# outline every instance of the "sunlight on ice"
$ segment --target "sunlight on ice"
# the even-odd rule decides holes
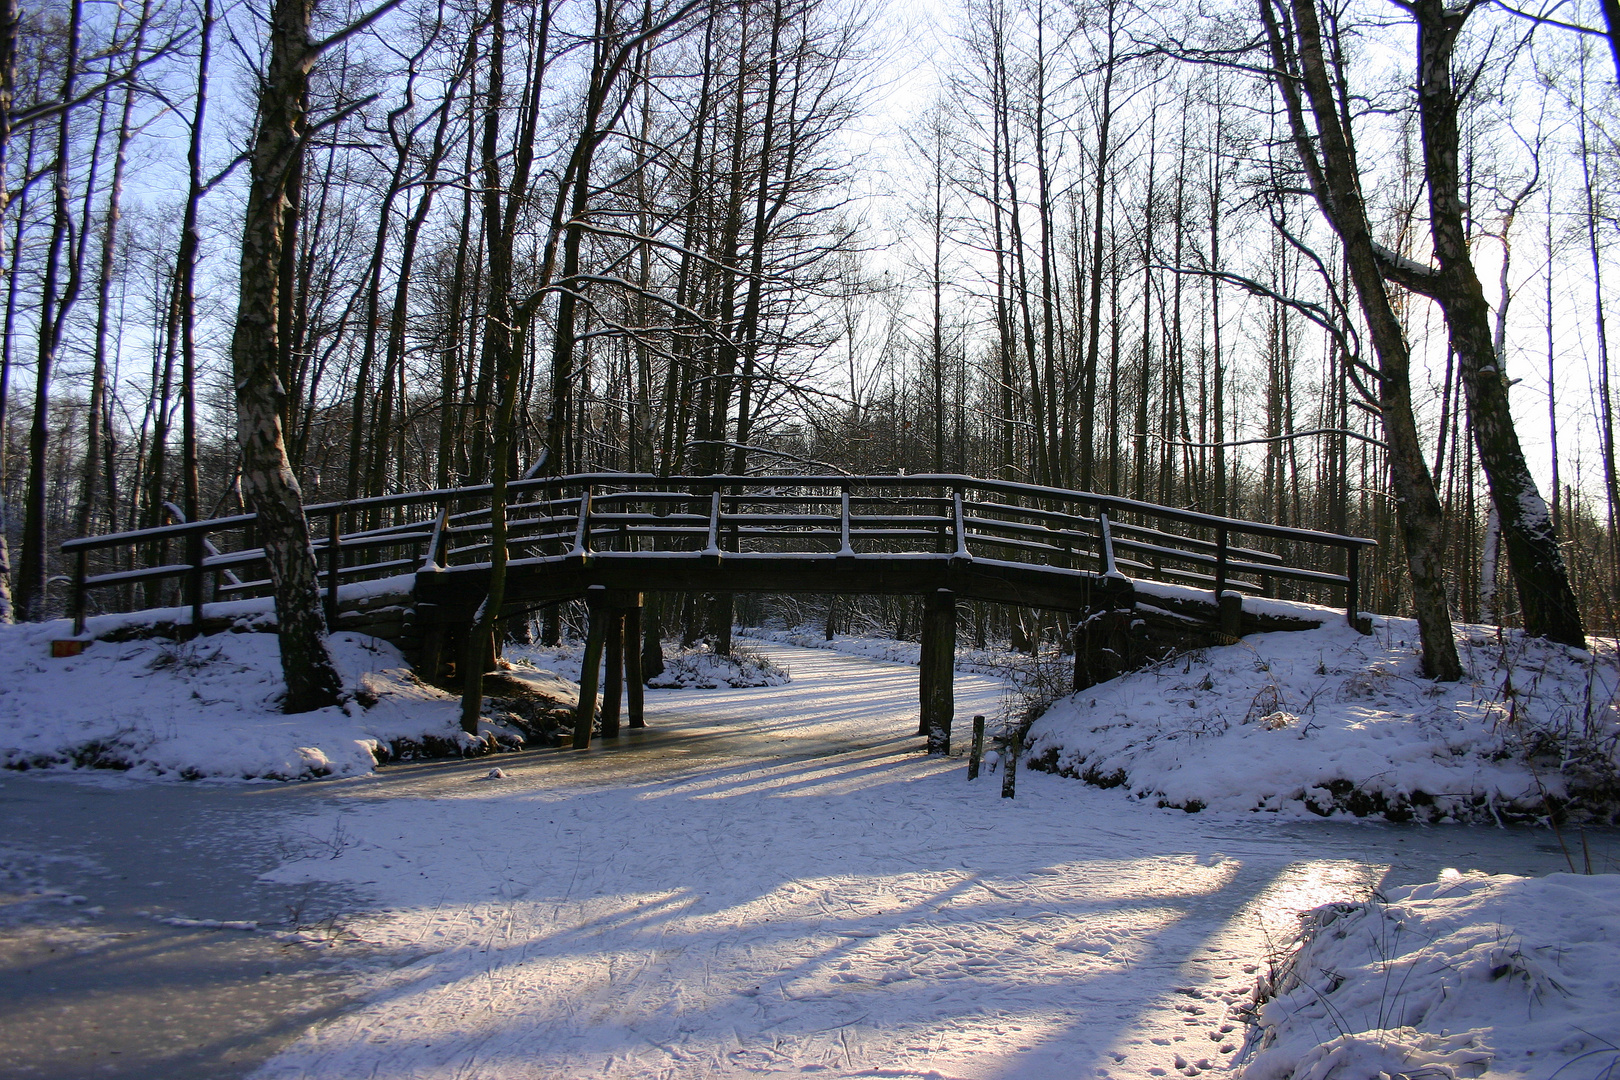
[[[1341,860],[1320,860],[1292,866],[1279,875],[1233,922],[1239,925],[1248,922],[1257,925],[1266,942],[1275,947],[1286,946],[1298,928],[1299,914],[1324,904],[1363,899],[1377,886],[1389,868],[1387,864],[1372,864]]]

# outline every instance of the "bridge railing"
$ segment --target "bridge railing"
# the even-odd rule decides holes
[[[1326,603],[1340,598],[1353,621],[1360,601],[1359,554],[1372,540],[1235,519],[1104,495],[957,475],[861,476],[830,475],[669,477],[602,472],[510,483],[505,513],[507,556],[517,565],[655,553],[715,560],[761,556],[819,558],[937,558],[1031,564],[1077,573],[1174,582],[1210,590],[1286,596]],[[205,600],[263,595],[270,587],[252,513],[69,541],[61,549],[73,558],[73,614],[80,632],[93,592],[103,608],[160,606],[177,584],[197,623]],[[329,620],[335,616],[340,584],[418,571],[487,565],[491,558],[492,488],[482,485],[312,505],[307,510]]]

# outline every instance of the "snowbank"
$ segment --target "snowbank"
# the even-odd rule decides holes
[[[791,681],[790,671],[763,654],[754,651],[739,643],[734,643],[731,656],[716,655],[704,646],[678,650],[664,657],[665,670],[648,681],[649,687],[714,689],[725,687],[783,686]]]
[[[918,642],[901,640],[875,635],[838,634],[828,640],[823,630],[810,626],[803,626],[788,630],[745,628],[738,632],[755,640],[833,651],[838,653],[915,666],[919,663],[921,646]],[[979,649],[959,647],[956,651],[956,671],[991,675],[1018,680],[1036,663],[1030,656],[1007,649]],[[1049,649],[1039,658],[1042,663],[1061,663],[1066,672],[1071,662],[1059,658],[1055,649]]]
[[[49,642],[70,635],[67,622],[0,627],[0,765],[10,768],[85,767],[120,769],[142,778],[296,779],[369,773],[379,761],[404,756],[474,753],[523,741],[520,729],[503,722],[486,723],[482,741],[465,735],[458,728],[458,697],[419,682],[394,646],[366,635],[339,632],[329,638],[333,656],[345,684],[343,705],[289,717],[277,708],[282,687],[276,635],[262,632],[221,633],[182,643],[157,638],[93,642],[78,658],[52,659]]]
[[[1620,875],[1523,877],[1447,872],[1437,882],[1397,889],[1365,903],[1328,905],[1307,916],[1303,946],[1257,989],[1259,1049],[1243,1073],[1244,1080],[1371,1080],[1394,1076],[1422,1076],[1440,1080],[1482,1076],[1589,1077],[1612,1075],[1620,1064]]]
[[[1256,635],[1238,643],[1171,660],[1061,700],[1030,728],[1029,764],[1180,809],[1371,815],[1396,820],[1525,820],[1557,814],[1580,820],[1614,820],[1620,809],[1616,759],[1620,733],[1616,704],[1620,680],[1613,646],[1591,653],[1480,627],[1459,627],[1458,644],[1467,675],[1457,684],[1437,684],[1419,676],[1415,622],[1392,618],[1375,620],[1375,634],[1363,637],[1336,620],[1317,630]]]
[[[718,656],[703,645],[666,651],[664,672],[648,680],[646,686],[658,689],[715,689],[723,687],[740,688],[784,685],[792,680],[789,670],[743,644],[736,644],[732,656]],[[519,666],[532,664],[551,669],[577,681],[582,667],[583,645],[576,643],[557,646],[508,646],[505,651],[507,658]]]

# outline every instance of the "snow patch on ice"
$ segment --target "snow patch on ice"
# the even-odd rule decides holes
[[[901,640],[874,634],[837,634],[829,639],[820,628],[807,625],[789,629],[743,628],[740,633],[752,639],[801,647],[828,650],[843,654],[914,666],[919,664],[921,647],[918,642]],[[1020,673],[1038,659],[1049,661],[1056,658],[1056,649],[1049,647],[1037,658],[1008,649],[959,647],[956,651],[956,671],[990,675],[1017,680]]]
[[[197,919],[180,917],[163,917],[155,920],[162,924],[181,928],[222,929],[242,931],[256,931],[260,928],[256,921],[246,920]]]
[[[649,687],[714,689],[724,687],[783,686],[792,680],[790,672],[767,656],[735,641],[730,656],[717,655],[704,646],[679,650],[664,657],[665,671],[646,682]]]
[[[791,681],[790,670],[743,642],[734,642],[732,656],[717,655],[705,643],[690,648],[672,647],[666,641],[664,654],[665,672],[647,680],[647,687],[659,689],[702,689],[762,687],[785,685]],[[571,680],[579,680],[584,646],[576,641],[556,646],[509,646],[505,653],[516,665],[535,665],[550,669]]]

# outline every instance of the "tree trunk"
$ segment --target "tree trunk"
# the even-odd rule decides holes
[[[11,193],[7,183],[11,126],[10,121],[14,95],[19,14],[17,0],[0,0],[0,224],[4,223]],[[12,321],[15,317],[15,265],[21,246],[22,231],[18,229],[16,242],[11,246],[4,269],[8,299],[4,340],[4,357],[0,364],[0,466],[4,465],[6,428],[5,419],[10,390],[9,383],[11,360]],[[8,530],[4,506],[0,503],[0,625],[10,624],[14,618],[11,584],[12,580],[7,534]]]
[[[178,270],[180,297],[182,367],[182,439],[183,505],[188,521],[201,519],[196,400],[197,353],[195,288],[197,259],[200,245],[198,219],[204,188],[202,173],[203,131],[206,115],[211,37],[214,14],[211,0],[205,0],[203,5],[196,103],[188,151],[188,196],[183,218]]]
[[[1397,271],[1391,277],[1435,299],[1443,309],[1465,390],[1475,443],[1499,519],[1527,633],[1584,649],[1584,627],[1549,513],[1525,459],[1509,409],[1508,381],[1495,348],[1488,304],[1470,254],[1458,176],[1458,94],[1451,71],[1452,49],[1472,8],[1448,10],[1441,0],[1417,0],[1408,7],[1418,22],[1418,97],[1433,244],[1439,270],[1415,274]]]
[[[50,437],[50,385],[65,320],[77,292],[80,267],[69,258],[66,283],[62,282],[62,251],[75,228],[69,203],[70,161],[70,120],[74,109],[64,106],[58,118],[53,174],[54,214],[44,272],[39,314],[34,406],[29,443],[29,467],[25,501],[21,559],[17,587],[17,605],[23,621],[35,621],[45,618],[47,577],[47,460]],[[73,99],[77,71],[82,0],[74,0],[70,7],[61,101],[67,102]]]
[[[80,536],[89,535],[102,474],[103,439],[111,436],[104,424],[107,414],[107,359],[112,287],[121,201],[128,146],[133,136],[132,119],[136,88],[131,82],[125,86],[115,151],[114,165],[100,243],[100,260],[97,280],[98,296],[90,397],[87,413],[85,458],[79,508],[75,520],[75,533]],[[150,12],[150,0],[143,5],[137,26],[130,61],[131,69],[139,63]],[[203,46],[206,50],[206,19]]]
[[[244,219],[238,316],[231,346],[244,496],[257,514],[257,535],[263,545],[273,586],[286,695],[282,707],[291,714],[336,705],[342,684],[327,650],[325,621],[317,581],[317,569],[298,484],[286,454],[281,417],[286,392],[279,375],[282,291],[291,284],[284,275],[285,255],[295,242],[289,213],[307,131],[307,89],[314,57],[309,36],[310,0],[274,0],[269,65],[260,86],[259,121],[252,148],[251,179]]]
[[[1437,681],[1454,681],[1462,677],[1442,577],[1441,508],[1417,432],[1411,398],[1409,349],[1377,264],[1354,155],[1353,132],[1340,124],[1341,111],[1333,87],[1345,85],[1329,69],[1314,0],[1259,0],[1274,64],[1276,86],[1284,101],[1295,147],[1316,201],[1343,244],[1346,261],[1379,362],[1380,404],[1387,438],[1389,466],[1398,519],[1405,546],[1425,672]],[[1316,132],[1307,124],[1303,87]]]

